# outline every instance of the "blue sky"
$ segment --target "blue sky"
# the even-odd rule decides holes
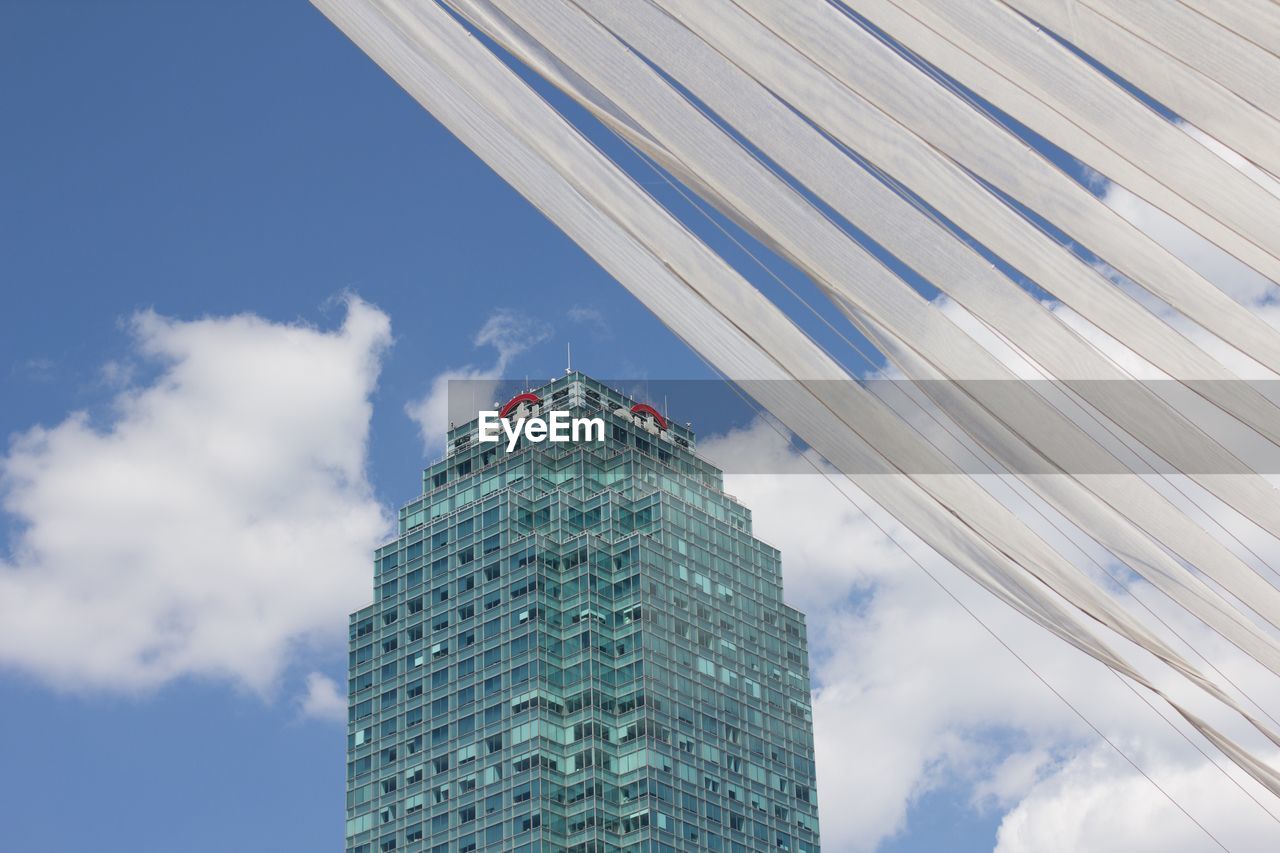
[[[213,4],[10,0],[0,5],[0,91],[5,130],[0,136],[0,288],[0,433],[17,440],[87,412],[80,438],[99,430],[106,446],[126,419],[144,436],[148,407],[129,408],[173,377],[145,346],[172,353],[195,343],[199,318],[219,318],[209,334],[252,336],[256,327],[224,318],[254,314],[277,331],[292,325],[319,329],[314,338],[334,339],[349,318],[351,293],[389,317],[394,341],[380,356],[363,462],[371,494],[355,502],[388,513],[418,491],[425,450],[418,426],[405,412],[444,370],[493,367],[500,353],[476,339],[494,317],[507,318],[531,345],[510,359],[507,372],[544,380],[563,369],[565,341],[573,341],[575,366],[601,377],[703,378],[710,375],[702,362],[570,242],[447,133],[307,3],[234,1]],[[0,817],[0,851],[311,851],[340,849],[343,814],[343,726],[302,713],[307,675],[322,672],[343,685],[345,623],[337,622],[330,637],[293,646],[266,688],[248,676],[182,675],[152,683],[48,683],[20,666],[0,670]],[[984,710],[962,725],[985,731],[979,756],[963,737],[921,754],[916,794],[904,795],[907,828],[883,844],[891,851],[988,850],[1011,800],[975,793],[1013,757],[1035,753]],[[26,559],[28,517],[5,490],[5,512],[0,513],[0,567]],[[1053,718],[1054,745],[1080,744],[1078,732]],[[737,263],[743,257],[709,226],[703,237]],[[12,444],[8,459],[49,459]],[[759,275],[760,287],[785,304],[791,298]],[[815,296],[807,284],[776,268],[802,295]],[[359,482],[332,487],[340,497],[365,487]],[[827,345],[838,345],[816,324],[810,331]],[[678,208],[654,177],[650,189]]]
[[[300,319],[329,329],[342,321],[339,294],[352,289],[391,316],[395,343],[383,362],[370,436],[370,480],[387,506],[408,500],[420,483],[423,446],[403,408],[444,367],[493,361],[471,341],[492,310],[507,308],[555,327],[554,338],[520,358],[519,370],[545,378],[562,368],[564,338],[572,337],[581,365],[603,375],[704,375],[699,363],[623,291],[431,119],[306,3],[18,2],[0,4],[0,104],[7,128],[0,140],[0,232],[5,234],[0,270],[5,305],[0,321],[0,432],[10,436],[84,408],[103,420],[114,390],[102,380],[102,365],[128,356],[127,317],[144,308],[182,319],[250,312],[281,323]],[[340,849],[345,735],[341,725],[302,718],[293,699],[300,674],[269,701],[219,684],[186,679],[137,695],[52,690],[19,673],[0,674],[2,850],[304,851]],[[565,317],[574,305],[597,309],[624,345],[598,340]],[[335,646],[315,665],[341,679],[346,655]]]
[[[616,284],[447,133],[306,3],[14,2],[0,3],[0,103],[7,131],[0,135],[1,284],[5,297],[0,327],[0,433],[11,436],[86,409],[98,424],[110,422],[114,387],[103,379],[103,365],[130,358],[129,317],[141,309],[182,320],[250,312],[276,322],[304,321],[327,329],[342,323],[341,293],[352,290],[390,315],[395,342],[383,361],[370,434],[369,478],[384,505],[397,506],[417,490],[424,453],[416,426],[402,410],[445,367],[492,363],[494,353],[474,347],[473,337],[493,310],[506,309],[553,328],[552,337],[520,357],[516,372],[546,378],[563,368],[563,341],[572,339],[578,364],[598,375],[705,377],[703,365]],[[302,717],[295,699],[303,671],[289,671],[284,688],[268,699],[215,682],[186,678],[141,693],[52,689],[14,670],[1,675],[0,799],[5,803],[0,845],[5,851],[340,850],[345,736],[341,725]],[[608,338],[566,316],[574,306],[596,310],[610,329]],[[311,663],[342,681],[345,654],[337,645]],[[5,553],[12,545],[14,518],[5,515]]]

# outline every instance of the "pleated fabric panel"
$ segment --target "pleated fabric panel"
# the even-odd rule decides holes
[[[455,14],[583,105],[593,116],[805,275],[829,298],[838,318],[863,332],[975,446],[1136,573],[1275,674],[1280,672],[1280,591],[1135,472],[1140,458],[1185,476],[1266,531],[1280,531],[1280,505],[1269,482],[1185,416],[1178,401],[1192,397],[1264,439],[1280,443],[1275,406],[1210,357],[993,192],[1006,193],[1194,321],[1272,369],[1280,366],[1280,339],[1274,328],[1205,280],[899,48],[913,51],[999,107],[1022,109],[1092,166],[1092,154],[1176,208],[1256,268],[1276,265],[1280,201],[1075,56],[1024,16],[1057,14],[1067,6],[1028,1],[980,4],[984,30],[937,1],[851,4],[898,43],[891,46],[834,6],[822,3],[565,0],[447,0],[449,11],[431,0],[314,0],[317,6],[428,110],[720,372],[734,381],[930,547],[1003,602],[1078,649],[1160,696],[1239,767],[1280,796],[1280,774],[1168,693],[1102,639],[1099,624],[1149,653],[1278,746],[1280,737],[1092,577],[1052,547],[942,450],[833,360],[789,317],[618,167],[462,25]],[[1083,426],[1074,405],[1017,381],[1014,372],[815,204],[817,199],[924,277],[1015,347],[1142,453],[1135,456]],[[1176,380],[1172,401],[1135,382],[976,250],[974,240]],[[1087,7],[1111,22],[1088,32],[1125,32],[1159,49],[1143,55],[1145,64],[1179,52],[1189,26],[1211,27],[1216,43],[1237,44],[1235,13],[1203,0],[1150,33],[1101,0]],[[1244,140],[1275,115],[1239,77],[1239,64],[1196,57],[1185,63],[1197,82],[1188,104],[1224,89],[1234,97],[1219,123]],[[1249,41],[1248,62],[1263,63],[1268,49]],[[1152,149],[1136,150],[1140,135],[1149,133]],[[1097,105],[1123,113],[1114,122]]]
[[[1280,133],[1280,122],[1236,93],[1192,67],[1177,61],[1138,34],[1078,0],[1004,0],[1010,7],[1095,58],[1231,148],[1273,174],[1280,172],[1280,147],[1274,143]]]

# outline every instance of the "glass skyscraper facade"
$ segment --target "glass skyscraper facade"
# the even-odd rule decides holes
[[[513,408],[512,418],[561,410],[605,421],[604,439],[566,443],[481,443],[475,420],[448,431],[447,457],[425,469],[422,495],[399,510],[399,537],[375,552],[374,603],[350,616],[346,850],[355,853],[382,851],[817,851],[819,847],[806,633],[803,615],[783,604],[779,551],[753,537],[750,511],[724,492],[722,472],[696,456],[693,432],[580,373],[568,373]]]

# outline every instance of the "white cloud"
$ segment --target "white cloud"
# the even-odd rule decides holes
[[[831,482],[816,474],[795,473],[783,475],[727,475],[725,487],[752,508],[756,535],[782,549],[786,599],[807,615],[815,681],[814,706],[819,798],[824,846],[840,850],[871,850],[905,828],[909,807],[917,798],[958,773],[970,778],[985,761],[996,761],[999,748],[982,744],[983,733],[1037,715],[1065,730],[1073,728],[1034,689],[1007,657],[856,506],[843,498]],[[769,469],[783,470],[784,441],[769,427],[759,424],[726,437],[701,440],[700,450],[713,458],[718,454],[774,454]],[[873,507],[871,516],[936,572],[946,573],[951,586],[965,583],[891,519]],[[845,484],[863,507],[871,502]]]
[[[374,498],[364,473],[371,398],[390,331],[387,315],[352,297],[337,331],[271,323],[252,315],[179,321],[145,311],[132,319],[135,356],[156,362],[161,371],[151,384],[121,389],[103,425],[79,411],[52,428],[36,427],[15,438],[0,468],[0,497],[16,529],[8,556],[0,562],[0,662],[63,689],[140,690],[186,676],[218,679],[269,692],[296,652],[311,642],[340,642],[348,612],[369,599],[369,553],[389,531],[390,519]]]
[[[306,691],[301,700],[301,711],[306,716],[327,721],[344,722],[347,718],[347,697],[345,691],[331,678],[321,673],[313,672],[306,677]]]
[[[12,375],[21,377],[29,381],[41,383],[51,382],[55,380],[57,372],[57,364],[53,359],[46,357],[32,357],[14,365],[10,371]]]
[[[473,417],[476,410],[489,402],[492,394],[484,388],[495,388],[514,358],[526,352],[550,337],[553,329],[547,324],[504,309],[496,312],[489,317],[473,340],[475,347],[489,346],[498,351],[495,361],[487,367],[470,366],[445,370],[434,378],[428,391],[420,398],[406,404],[405,411],[418,426],[424,446],[424,453],[429,456],[439,451],[450,422],[461,417],[461,412],[451,418],[448,383],[459,380],[475,382],[473,390],[481,402],[468,407],[467,418]]]
[[[994,765],[986,776],[973,786],[971,803],[980,808],[988,804],[998,807],[1006,808],[1017,803],[1047,771],[1053,764],[1055,760],[1051,752],[1043,747],[1036,747],[1025,750],[1013,752]]]
[[[1080,756],[1097,753],[1098,737],[912,562],[918,560],[1096,724],[1163,782],[1185,775],[1192,781],[1177,794],[1212,831],[1251,841],[1231,849],[1256,849],[1275,825],[1119,681],[1097,663],[1061,643],[993,599],[893,521],[847,482],[842,487],[868,514],[838,494],[832,481],[816,474],[726,475],[726,489],[752,508],[756,535],[782,549],[787,601],[807,614],[815,686],[814,707],[819,796],[824,846],[840,850],[871,850],[907,830],[911,805],[942,785],[960,791],[961,804],[979,811],[997,809],[1034,824],[1054,809],[1067,809],[1060,796],[1078,796],[1080,787],[1059,784]],[[748,429],[700,440],[700,451],[710,458],[770,456],[769,470],[811,470],[771,427],[759,422]],[[1168,609],[1159,612],[1255,697],[1280,708],[1280,692],[1274,680],[1211,634]],[[1104,776],[1087,780],[1095,787],[1116,786],[1115,796],[1150,785],[1117,757]],[[1039,835],[1015,850],[1095,850],[1091,843],[1047,848]],[[1193,825],[1164,816],[1170,833],[1199,834]],[[1249,733],[1219,715],[1210,718],[1250,744]],[[1148,812],[1131,812],[1131,833],[1139,833]],[[1178,695],[1204,714],[1209,708],[1194,695]]]
[[[135,365],[127,361],[110,360],[102,365],[99,371],[101,381],[106,387],[116,390],[124,388],[133,383],[136,371]]]
[[[516,356],[520,355],[550,337],[552,330],[548,324],[510,310],[499,310],[490,315],[474,338],[474,346],[489,346],[498,351],[497,370],[504,370]]]
[[[1094,853],[1128,853],[1135,850],[1158,850],[1167,853],[1197,853],[1222,850],[1145,779],[1120,764],[1114,754],[1101,748],[1081,752],[1051,777],[1038,785],[1002,820],[995,849],[1001,853],[1073,853],[1084,850]],[[1157,763],[1158,782],[1180,803],[1185,804],[1227,849],[1235,851],[1275,849],[1280,828],[1257,807],[1249,807],[1213,767],[1204,762],[1191,765]]]
[[[610,326],[602,311],[595,307],[582,305],[573,305],[567,313],[568,319],[572,322],[586,327],[591,339],[596,342],[601,342],[609,339],[612,335]]]

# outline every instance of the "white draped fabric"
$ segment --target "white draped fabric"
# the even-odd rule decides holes
[[[1182,3],[1274,55],[1280,55],[1280,7],[1272,0],[1182,0]]]
[[[1280,147],[1274,143],[1280,136],[1280,122],[1226,87],[1189,66],[1175,60],[1137,33],[1077,0],[1006,0],[1009,6],[1092,56],[1234,150],[1273,173],[1280,172]]]
[[[1067,0],[991,0],[960,16],[949,3],[900,0],[848,4],[898,42],[891,47],[841,10],[824,2],[665,0],[444,0],[450,11],[432,0],[314,0],[317,6],[427,109],[724,375],[732,379],[922,540],[1000,600],[1070,644],[1162,697],[1230,759],[1278,796],[1280,773],[1167,693],[1104,640],[1099,625],[1148,652],[1280,747],[1280,736],[1089,575],[1066,558],[813,342],[799,326],[607,157],[465,28],[459,17],[583,105],[593,116],[804,274],[975,444],[1046,503],[1169,598],[1279,676],[1280,591],[1177,504],[1136,474],[1143,458],[1183,475],[1265,531],[1280,532],[1280,504],[1271,485],[1232,449],[1212,438],[1170,398],[1135,381],[976,250],[973,240],[1170,376],[1178,389],[1259,438],[1280,445],[1280,414],[1272,403],[1038,226],[1040,217],[1179,311],[1267,367],[1280,368],[1280,334],[1162,248],[1043,156],[899,50],[908,49],[1089,164],[1100,154],[1105,172],[1268,275],[1280,270],[1280,201],[1021,17],[1062,13],[1060,37],[1077,14]],[[1009,368],[819,206],[819,201],[962,306],[1043,370],[1122,443],[1082,424],[1075,404],[1017,381]],[[1111,22],[1160,49],[1142,54],[1132,82],[1182,49],[1188,26],[1212,27],[1214,43],[1238,43],[1236,14],[1213,0],[1190,3],[1165,25],[1137,24],[1103,0],[1079,1]],[[1238,62],[1209,62],[1198,53],[1186,62],[1196,85],[1181,108],[1224,90],[1221,123],[1241,145],[1275,116],[1239,78]],[[1267,49],[1251,42],[1244,62],[1262,62]],[[996,191],[1027,207],[1017,212]]]
[[[1149,109],[1133,109],[1131,97],[1058,42],[1003,3],[933,3],[926,0],[893,0],[894,4],[1067,118],[1071,129],[1060,144],[1069,151],[1075,137],[1090,135],[1138,168],[1275,258],[1280,257],[1280,234],[1266,228],[1266,222],[1275,218],[1280,200]],[[1174,0],[1164,3],[1147,3],[1124,0],[1113,5],[1135,11],[1134,7],[1158,5],[1186,9]],[[1163,17],[1163,13],[1145,13],[1149,19]]]
[[[770,99],[746,99],[740,90],[725,88],[726,100],[705,83],[718,79],[712,73],[676,76],[710,107],[734,110],[741,130],[761,129],[762,151],[798,176],[856,224],[996,327],[1056,375],[1119,380],[1125,376],[1012,282],[846,158],[788,111],[770,111]],[[741,152],[658,78],[601,31],[574,28],[572,19],[554,20],[555,3],[504,4],[519,9],[518,21],[501,22],[477,2],[455,2],[505,44],[551,77],[555,65],[550,55],[536,56],[536,46],[516,44],[521,25],[527,25],[561,51],[571,42],[585,48],[596,47],[591,78],[576,85],[564,76],[555,79],[605,121],[618,120],[620,131],[692,185],[711,179],[717,161],[736,175],[745,173],[731,161]],[[1277,625],[1276,591],[1201,529],[1181,524],[1181,514],[1141,481],[1130,477],[1095,478],[1091,488],[1109,504],[1089,499],[1084,491],[1070,491],[1079,484],[1054,478],[1038,481],[1037,492],[1055,491],[1054,506],[1094,533],[1107,526],[1097,516],[1111,506],[1179,554],[1192,555],[1201,569]],[[1146,436],[1148,446],[1172,448],[1171,442],[1146,428],[1166,429],[1181,416],[1153,399],[1140,403],[1144,388],[1120,381],[1083,384],[1082,396],[1132,431]],[[965,422],[992,454],[1017,459],[1012,466],[1027,472],[1036,466],[1035,442],[1027,443],[963,395],[951,394],[946,408],[954,416],[965,415]],[[867,301],[875,295],[899,294],[899,317],[937,312],[903,282],[876,268],[868,277],[862,299],[839,291],[884,329],[902,328]],[[962,346],[969,342],[945,318],[936,327],[951,334],[931,351],[938,366],[953,379],[1012,375],[979,348],[984,363],[964,363]],[[678,160],[644,133],[631,133],[629,127],[643,125],[665,140],[668,121],[687,128],[698,124],[719,143],[705,159]],[[1035,396],[992,406],[1030,431],[1053,424],[1069,428]],[[640,20],[621,37],[663,43],[689,58],[694,48],[663,27],[661,14]],[[1045,435],[1039,446],[1068,454],[1077,462],[1091,453],[1099,470],[1111,463],[1080,435],[1070,432],[1055,439]],[[1112,547],[1118,553],[1143,553],[1130,564],[1141,574],[1166,559],[1144,538],[1147,546]],[[666,95],[674,113],[628,112],[636,100],[661,106]],[[795,131],[774,147],[764,142],[766,130],[788,125]],[[1275,424],[1277,411],[1259,397],[1258,424]],[[603,15],[622,14],[617,4],[591,3]],[[961,386],[931,384],[926,387],[945,393]],[[826,225],[814,212],[810,229]],[[725,197],[714,187],[707,193],[713,200]],[[977,393],[1000,387],[979,383]],[[556,25],[539,29],[538,18]],[[942,337],[936,330],[916,337]],[[554,42],[562,30],[566,43]]]
[[[1007,113],[1098,171],[1166,212],[1266,276],[1278,277],[1274,257],[1210,216],[1095,137],[1082,131],[1066,116],[991,67],[888,0],[859,0],[855,8],[875,21],[876,25],[903,45],[930,58],[931,63],[988,102]],[[1256,118],[1250,123],[1249,113],[1231,112],[1231,125],[1249,127],[1254,138],[1265,134],[1269,117]],[[1182,91],[1182,77],[1195,74],[1179,65],[1167,71],[1168,88]],[[1094,35],[1095,48],[1101,37],[1089,28],[1090,18],[1071,18],[1072,25]],[[1037,0],[1033,8],[1030,4],[1016,8],[1044,12],[1044,7],[1057,8]],[[1122,48],[1114,51],[1131,63],[1134,58]],[[1113,26],[1103,31],[1103,36],[1124,32]],[[1265,136],[1259,144],[1274,156],[1274,146],[1267,146]],[[1124,44],[1120,47],[1142,51],[1143,42],[1135,45]],[[1224,111],[1231,107],[1228,99],[1216,103]],[[1260,145],[1245,146],[1255,156]],[[1199,113],[1198,120],[1205,123],[1205,113]],[[1066,27],[1054,16],[1060,28]]]
[[[1182,62],[1217,81],[1274,117],[1280,117],[1280,92],[1274,84],[1280,74],[1280,58],[1251,41],[1244,35],[1218,23],[1178,0],[1085,0],[1091,7],[1139,35],[1166,53],[1172,61]],[[1270,13],[1259,12],[1259,19],[1274,21],[1276,16],[1273,9]],[[1230,0],[1219,0],[1211,6],[1220,8]]]
[[[789,104],[842,141],[859,138],[863,129],[848,109],[859,106],[848,92],[858,93],[953,161],[1035,211],[1122,273],[1193,320],[1243,350],[1269,368],[1280,373],[1280,337],[1276,329],[1244,309],[1065,174],[1033,148],[981,115],[826,3],[758,4],[751,17],[730,2],[673,0],[663,3],[703,38],[783,97]],[[1248,263],[1274,280],[1280,279],[1280,268],[1272,255],[1259,250]],[[979,225],[975,212],[949,217],[966,231]],[[920,158],[913,156],[899,168],[907,170]],[[828,86],[827,77],[841,86]],[[899,148],[897,137],[889,145]]]

